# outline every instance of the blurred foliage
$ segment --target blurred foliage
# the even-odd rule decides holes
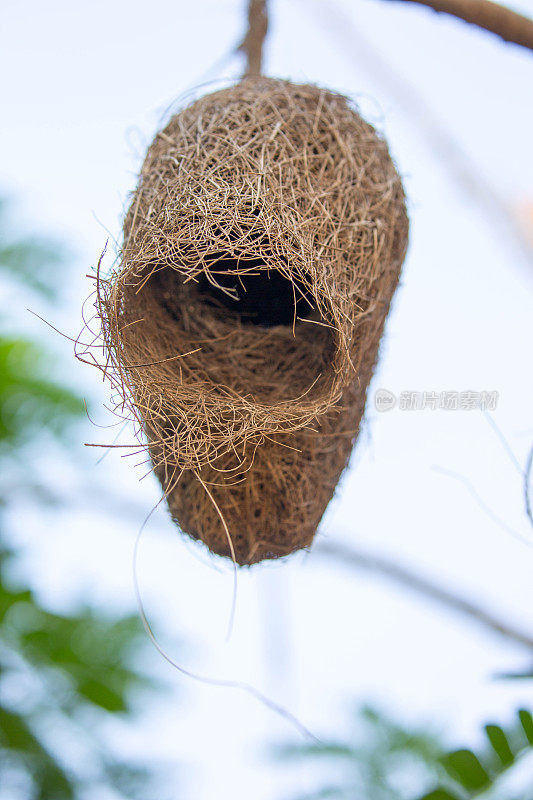
[[[509,671],[505,672],[498,673],[497,677],[502,679],[509,680],[518,680],[529,679],[533,678],[533,666],[528,668],[512,672]]]
[[[61,437],[68,432],[70,422],[84,413],[84,402],[71,391],[49,377],[53,366],[53,360],[40,345],[25,338],[9,335],[0,329],[0,456],[6,457],[6,450],[12,451],[41,434],[51,434],[56,437]],[[33,296],[37,293],[49,301],[57,297],[57,287],[61,285],[61,276],[59,270],[62,260],[61,248],[40,238],[14,239],[9,235],[7,206],[6,201],[0,199],[0,277],[12,284],[16,283]]]
[[[102,713],[130,713],[132,690],[145,687],[149,682],[131,666],[135,643],[140,633],[137,618],[107,619],[90,609],[80,609],[71,615],[57,614],[44,609],[31,589],[11,585],[9,565],[15,555],[2,546],[0,554],[0,759],[8,768],[14,785],[30,785],[30,791],[20,796],[47,800],[79,797],[82,789],[108,783],[119,789],[118,777],[123,773],[123,787],[128,783],[139,790],[146,785],[147,774],[138,770],[132,772],[128,765],[111,762],[98,743],[97,729]],[[46,729],[68,731],[84,749],[84,764],[81,772],[66,763],[47,741]],[[139,791],[130,791],[125,796],[143,796]],[[0,778],[0,798],[5,788]]]
[[[0,335],[0,456],[6,448],[17,447],[27,442],[40,433],[51,433],[57,437],[61,437],[68,432],[68,423],[77,418],[85,411],[83,401],[67,389],[43,376],[49,360],[41,348],[30,341]]]
[[[27,289],[51,301],[55,300],[58,295],[58,288],[61,284],[61,274],[65,259],[65,251],[57,243],[35,236],[14,237],[10,234],[9,225],[9,205],[5,198],[0,198],[0,268],[5,278],[13,280]]]
[[[286,745],[277,749],[277,756],[284,761],[304,763],[320,770],[319,775],[330,773],[334,776],[333,780],[317,787],[314,791],[300,796],[298,800],[320,800],[327,798],[338,798],[344,800],[411,800],[414,791],[433,785],[442,776],[439,760],[444,754],[444,747],[439,737],[426,730],[418,731],[409,730],[372,708],[364,707],[357,712],[354,728],[353,741],[326,741],[317,743]]]
[[[300,796],[298,800],[324,800],[331,797],[340,800],[451,800],[469,800],[485,798],[492,800],[533,800],[533,779],[527,790],[529,794],[517,797],[499,787],[499,781],[520,756],[533,748],[533,717],[529,711],[519,710],[515,724],[506,730],[495,724],[485,725],[486,747],[478,755],[469,749],[447,751],[440,738],[428,731],[408,729],[373,709],[365,707],[357,713],[354,742],[334,741],[309,744],[286,745],[276,750],[277,756],[285,762],[305,762],[308,769],[315,768],[320,776],[326,771],[335,775],[335,779],[318,786],[316,790]]]
[[[16,555],[6,544],[5,515],[0,516],[0,799],[5,800],[74,800],[96,790],[111,789],[116,797],[145,797],[151,781],[147,771],[112,758],[99,734],[106,720],[132,714],[134,693],[151,683],[135,669],[133,656],[142,636],[137,617],[112,618],[85,607],[69,613],[54,613],[44,608],[35,592],[16,575]],[[0,468],[7,473],[24,446],[24,457],[48,437],[63,438],[69,424],[85,412],[82,400],[50,376],[52,362],[39,343],[3,333],[0,329]],[[18,281],[21,288],[53,300],[60,261],[60,250],[52,244],[36,239],[11,241],[5,229],[5,202],[0,204],[0,272],[5,279]],[[0,510],[14,501],[0,492]],[[33,479],[28,465],[27,484]]]
[[[447,753],[441,757],[440,762],[445,770],[449,779],[446,784],[442,783],[438,788],[425,795],[421,800],[463,800],[487,796],[496,797],[493,790],[502,775],[514,765],[517,759],[533,746],[533,716],[529,711],[522,709],[517,712],[517,722],[507,730],[495,724],[487,724],[484,729],[487,741],[486,747],[479,755],[469,749],[461,749]],[[533,778],[530,778],[528,798],[523,797],[519,800],[533,800]],[[516,800],[509,795],[498,792],[497,796],[499,800]]]

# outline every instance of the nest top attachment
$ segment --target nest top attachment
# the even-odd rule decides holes
[[[342,96],[316,87],[259,77],[204,97],[174,116],[150,146],[124,226],[124,245],[120,267],[102,287],[99,306],[109,358],[120,387],[121,401],[131,409],[148,440],[151,457],[176,519],[195,538],[202,538],[214,552],[230,555],[229,534],[239,564],[282,555],[309,544],[344,465],[357,431],[384,321],[405,254],[408,226],[402,185],[384,142]],[[327,486],[328,498],[315,483]]]

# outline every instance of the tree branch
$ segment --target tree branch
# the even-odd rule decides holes
[[[401,77],[401,73],[389,64],[372,42],[364,36],[349,14],[336,3],[330,2],[327,7],[322,0],[299,0],[305,11],[314,15],[316,24],[333,37],[336,50],[342,50],[356,70],[366,69],[381,86],[381,90],[390,94],[398,109],[427,147],[431,149],[445,172],[450,173],[467,197],[475,202],[486,215],[488,223],[508,236],[517,247],[527,263],[527,268],[531,267],[533,250],[530,242],[519,225],[514,211],[508,202],[479,169],[469,153],[465,151],[450,131],[446,121],[441,118],[416,87]]]
[[[496,3],[486,0],[387,0],[391,2],[413,2],[427,6],[436,12],[452,15],[468,23],[484,29],[498,36],[505,41],[533,50],[533,20]]]
[[[263,48],[264,41],[266,37],[268,29],[268,23],[267,0],[249,0],[248,13],[248,30],[241,44],[237,49],[245,54],[247,63],[243,77],[258,77],[261,75]]]
[[[337,543],[323,542],[314,547],[313,552],[323,555],[347,566],[378,573],[410,590],[423,595],[451,609],[469,617],[483,626],[533,651],[533,635],[522,631],[495,616],[490,612],[472,602],[452,593],[410,570],[395,563],[384,557],[359,551]]]

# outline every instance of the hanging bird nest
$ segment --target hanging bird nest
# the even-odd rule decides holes
[[[358,429],[382,331],[406,249],[408,225],[401,182],[383,140],[340,95],[312,86],[259,78],[207,95],[173,117],[150,146],[124,226],[124,244],[119,268],[99,288],[99,307],[108,359],[120,395],[119,402],[132,410],[147,441],[154,470],[162,485],[173,517],[185,533],[204,542],[211,551],[247,564],[282,556],[309,545],[348,459]]]

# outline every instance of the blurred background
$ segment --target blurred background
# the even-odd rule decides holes
[[[128,450],[84,447],[84,443],[129,444],[132,434],[107,412],[108,389],[97,371],[75,360],[72,343],[36,316],[75,339],[82,325],[80,307],[93,290],[92,274],[108,240],[104,266],[111,266],[120,240],[121,218],[147,146],[169,113],[198,96],[240,77],[244,63],[235,49],[245,30],[245,2],[238,0],[67,3],[4,0],[1,10],[0,247],[0,796],[4,800],[231,797],[276,800],[335,797],[363,800],[408,800],[482,797],[497,800],[533,799],[533,618],[533,529],[527,511],[527,461],[533,439],[531,347],[533,328],[533,193],[532,186],[533,58],[526,50],[420,6],[371,0],[273,0],[265,66],[269,75],[317,83],[346,93],[385,135],[404,180],[411,218],[411,245],[385,334],[359,443],[310,553],[240,572],[233,636],[225,641],[232,594],[232,569],[182,537],[161,506],[150,517],[139,547],[139,583],[147,615],[162,646],[178,663],[197,674],[249,683],[296,716],[320,741],[306,739],[286,720],[243,691],[210,687],[179,674],[153,648],[139,623],[132,579],[133,545],[142,523],[161,497],[157,482]],[[444,392],[491,392],[491,408],[432,409],[428,396]],[[377,390],[393,393],[398,403],[385,413],[374,404]],[[531,14],[531,2],[516,0],[512,8]],[[414,392],[422,409],[403,408]]]

